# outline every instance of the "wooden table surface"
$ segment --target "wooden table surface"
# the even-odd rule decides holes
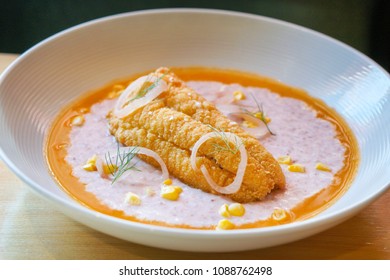
[[[152,248],[124,241],[98,232],[72,220],[56,210],[43,199],[34,193],[6,167],[5,163],[0,160],[0,259],[166,259],[313,259],[379,259],[390,260],[390,190],[353,218],[329,230],[306,239],[285,245],[265,249],[231,253],[201,253],[181,252]],[[0,73],[18,56],[10,54],[0,54]]]

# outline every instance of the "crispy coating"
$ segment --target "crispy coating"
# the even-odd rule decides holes
[[[159,136],[160,139],[167,141],[182,149],[189,151],[199,139],[203,135],[214,131],[211,127],[191,118],[185,114],[166,107],[162,107],[162,102],[145,106],[143,109],[139,110],[130,116],[125,118],[121,126],[126,129],[133,127],[143,128],[152,133]],[[234,153],[227,151],[217,151],[214,145],[217,141],[221,142],[221,139],[216,138],[214,141],[209,141],[203,144],[199,150],[199,154],[205,156],[214,160],[217,165],[230,172],[233,173],[237,170],[240,159],[239,153]],[[262,188],[270,183],[264,180],[259,180],[260,177],[267,178],[267,176],[257,160],[249,155],[246,171],[244,177],[243,182],[254,187]],[[222,147],[227,147],[223,142],[218,144]]]
[[[142,146],[157,152],[166,164],[168,169],[172,175],[189,185],[207,192],[217,194],[208,184],[204,177],[192,169],[190,161],[190,157],[191,151],[178,148],[173,144],[142,128],[125,128],[118,126],[119,122],[115,122],[111,128],[116,131],[117,140],[127,146]],[[228,185],[234,180],[235,174],[221,168],[216,163],[204,156],[197,156],[196,162],[198,166],[205,165],[214,181],[220,185]],[[260,195],[259,191],[244,183],[238,192],[233,194],[227,194],[226,196],[241,203],[254,201],[253,198]],[[146,156],[138,155],[142,160],[159,168],[159,164],[152,158]],[[263,198],[268,192],[266,189],[261,189],[267,193],[260,194]]]
[[[280,188],[285,188],[285,178],[280,166],[270,153],[263,147],[259,141],[246,132],[237,124],[232,122],[217,109],[213,104],[209,102],[203,97],[190,88],[183,86],[183,82],[173,73],[166,68],[160,68],[156,72],[165,74],[165,79],[170,81],[170,87],[165,102],[167,107],[174,109],[187,115],[194,119],[217,128],[223,128],[224,131],[234,133],[242,139],[249,154],[253,156],[263,167],[266,172],[268,177],[275,182],[275,185]]]
[[[158,99],[139,109],[122,119],[115,117],[112,113],[109,117],[110,130],[119,142],[127,146],[142,146],[155,151],[162,157],[170,173],[192,187],[198,188],[211,193],[215,193],[199,171],[193,170],[190,163],[191,150],[195,143],[205,134],[211,132],[216,128],[226,132],[233,132],[242,139],[248,153],[248,161],[242,185],[239,191],[227,196],[238,202],[248,202],[262,200],[274,187],[284,187],[284,176],[279,165],[275,160],[261,145],[256,139],[252,137],[222,114],[210,103],[187,86],[178,78],[166,68],[161,68],[156,71],[159,75],[164,74],[163,78],[169,85],[168,90]],[[235,153],[215,149],[215,141],[220,141],[219,145],[225,145],[220,138],[213,141],[208,141],[202,145],[198,152],[197,159],[197,166],[204,164],[210,172],[211,176],[218,185],[226,186],[233,181],[240,159],[239,152]],[[152,159],[140,156],[144,160],[155,165]]]

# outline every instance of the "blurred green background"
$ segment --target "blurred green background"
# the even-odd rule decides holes
[[[0,0],[1,15],[0,20],[0,52],[21,53],[42,40],[62,30],[87,21],[109,15],[132,11],[157,8],[184,7],[191,7],[221,9],[245,12],[279,19],[298,24],[331,36],[349,45],[366,54],[389,71],[390,65],[390,38],[390,0],[245,0],[233,1],[229,0],[221,1],[149,0],[142,1],[128,0],[70,0],[66,1],[56,0],[16,0],[10,1]]]

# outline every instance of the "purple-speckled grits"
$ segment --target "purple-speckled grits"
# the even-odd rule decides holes
[[[231,105],[232,93],[237,90],[243,91],[248,98],[237,103],[237,112],[239,107],[245,107],[252,110],[254,103],[251,96],[255,96],[257,101],[262,104],[265,113],[271,120],[269,126],[276,136],[267,135],[260,140],[267,150],[276,157],[290,155],[294,162],[306,167],[306,173],[289,172],[286,165],[282,165],[287,183],[286,189],[273,191],[264,201],[245,204],[246,212],[243,217],[231,217],[231,221],[237,225],[263,220],[270,216],[276,207],[290,209],[306,198],[312,196],[332,183],[334,174],[342,168],[345,148],[336,137],[336,130],[330,122],[316,117],[316,112],[300,100],[282,97],[265,89],[250,87],[243,87],[237,84],[225,85],[218,82],[188,82],[189,86],[193,88],[207,99],[217,105],[227,104]],[[188,225],[196,227],[204,227],[216,225],[221,218],[218,209],[225,203],[233,203],[222,196],[214,195],[189,187],[174,178],[173,183],[182,187],[183,191],[178,201],[172,201],[161,198],[159,194],[162,182],[160,171],[140,161],[136,164],[141,171],[130,171],[112,186],[111,181],[101,178],[97,172],[87,172],[82,167],[90,157],[96,154],[103,154],[110,150],[116,149],[116,143],[114,138],[108,131],[106,116],[107,112],[113,108],[116,100],[107,100],[92,107],[90,113],[85,115],[85,124],[81,127],[73,127],[70,135],[71,143],[66,160],[73,166],[73,173],[82,182],[86,184],[87,191],[91,192],[104,204],[113,209],[122,210],[129,216],[135,216],[138,220],[157,221],[164,222],[175,225]],[[142,201],[141,205],[135,206],[125,202],[125,196],[129,191],[139,195]],[[316,171],[315,166],[317,162],[322,162],[331,167],[332,172]],[[155,195],[148,195],[145,191],[147,187],[155,191]]]

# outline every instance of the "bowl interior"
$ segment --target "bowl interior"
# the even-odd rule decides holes
[[[351,207],[367,202],[386,189],[390,181],[390,84],[389,75],[375,63],[352,48],[318,33],[284,22],[262,17],[222,11],[179,9],[168,9],[124,14],[90,22],[65,31],[42,42],[22,55],[2,76],[0,86],[0,155],[13,170],[36,190],[45,196],[75,208],[81,208],[61,190],[48,172],[43,152],[46,133],[53,119],[62,107],[81,94],[100,87],[116,79],[126,77],[132,74],[162,66],[205,66],[236,69],[261,74],[307,90],[310,94],[323,100],[341,114],[350,126],[358,139],[361,155],[361,162],[358,175],[350,189],[336,204],[320,215],[333,215]]]

